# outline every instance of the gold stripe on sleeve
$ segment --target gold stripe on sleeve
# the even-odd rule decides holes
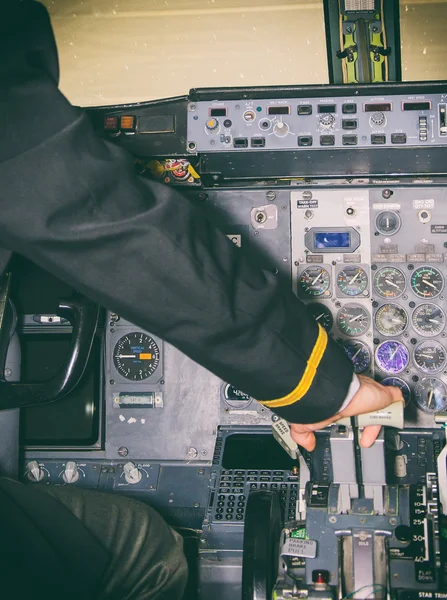
[[[315,344],[306,366],[304,373],[300,381],[294,390],[282,398],[266,401],[259,401],[268,408],[276,408],[288,406],[300,400],[308,391],[311,386],[319,365],[327,346],[328,338],[327,333],[322,326],[318,323],[319,333]]]

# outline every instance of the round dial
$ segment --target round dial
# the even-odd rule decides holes
[[[337,283],[338,287],[345,295],[352,296],[357,296],[366,290],[368,283],[368,278],[366,272],[360,267],[352,265],[354,266],[345,266],[338,274]]]
[[[316,297],[325,295],[329,295],[330,277],[328,272],[325,268],[314,266],[316,267],[310,267],[304,270],[301,274],[299,282],[300,289],[303,294],[307,296]]]
[[[447,359],[445,348],[438,342],[430,340],[425,340],[417,345],[414,351],[414,361],[417,367],[422,371],[429,374],[439,372],[444,366]]]
[[[380,343],[376,350],[375,356],[377,365],[384,373],[395,374],[402,372],[407,366],[409,362],[409,353],[407,348],[402,343],[392,340],[391,340]]]
[[[379,111],[372,113],[372,114],[370,118],[370,123],[371,127],[381,127],[385,126],[386,122],[386,117],[384,113],[380,111]]]
[[[396,387],[400,389],[402,393],[405,402],[405,406],[407,406],[411,399],[411,391],[409,386],[406,382],[401,379],[397,377],[387,377],[381,381],[381,385]]]
[[[327,331],[331,329],[333,325],[333,319],[332,314],[329,308],[322,304],[318,303],[312,303],[307,306],[308,311],[312,317],[316,321]]]
[[[283,137],[289,134],[289,128],[288,124],[282,121],[277,121],[274,126],[273,130],[275,135],[279,137]]]
[[[371,353],[369,349],[366,345],[361,342],[356,340],[344,342],[343,348],[352,362],[354,366],[354,370],[357,375],[364,372],[370,367],[371,359]]]
[[[356,336],[364,334],[369,328],[371,321],[369,313],[363,306],[353,303],[348,303],[340,309],[337,315],[337,324],[342,332],[349,336]]]
[[[376,220],[376,227],[379,232],[384,235],[394,235],[399,230],[401,223],[400,217],[396,212],[392,211],[383,211],[377,215]]]
[[[401,334],[406,328],[408,324],[408,316],[405,310],[397,304],[385,304],[378,309],[375,316],[375,323],[378,330],[382,335],[389,336],[396,336]]]
[[[414,389],[414,395],[418,405],[423,411],[434,413],[444,410],[447,405],[447,389],[443,382],[436,378],[432,377],[424,377],[416,385]]]
[[[156,343],[153,338],[146,334],[141,332],[132,332],[122,337],[116,344],[114,350],[114,363],[115,367],[120,374],[127,379],[137,381],[146,379],[152,375],[158,367],[160,359],[160,352]]]
[[[325,129],[329,129],[335,126],[335,119],[334,115],[330,114],[324,114],[319,117],[319,122],[322,128]]]
[[[402,271],[394,267],[384,267],[375,273],[373,282],[374,288],[378,295],[387,299],[395,299],[401,296],[405,289],[405,276]]]
[[[443,289],[444,281],[443,277],[439,270],[433,267],[423,266],[414,271],[411,277],[411,287],[414,293],[419,297],[424,299],[437,297]]]
[[[412,324],[415,330],[423,337],[434,337],[443,331],[446,320],[444,312],[440,307],[434,304],[427,303],[419,306],[413,311],[412,318]]]

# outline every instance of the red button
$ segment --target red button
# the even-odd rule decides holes
[[[104,117],[104,130],[109,132],[114,133],[118,132],[119,128],[118,123],[118,117],[114,116],[108,116]]]

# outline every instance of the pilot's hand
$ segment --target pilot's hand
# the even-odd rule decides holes
[[[328,426],[341,418],[354,416],[365,413],[376,411],[385,408],[394,402],[404,401],[401,390],[395,387],[384,386],[373,380],[367,377],[359,375],[360,387],[346,408],[329,419],[318,423],[305,425],[297,424],[290,424],[291,435],[295,442],[309,451],[314,450],[316,443],[314,432]],[[380,432],[381,426],[369,426],[364,428],[360,442],[361,446],[368,448],[373,444]]]

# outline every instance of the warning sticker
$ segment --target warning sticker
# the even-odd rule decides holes
[[[282,548],[281,552],[281,556],[289,556],[309,558],[315,558],[317,549],[317,542],[313,540],[302,539],[294,538],[288,538]]]
[[[431,225],[431,233],[434,234],[447,234],[447,225]]]
[[[297,208],[300,209],[314,209],[318,208],[318,200],[316,199],[299,199],[301,200],[297,200]]]

